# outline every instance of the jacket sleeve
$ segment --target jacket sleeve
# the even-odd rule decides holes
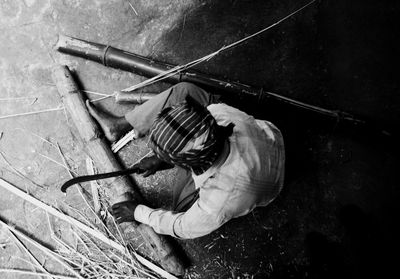
[[[150,225],[157,233],[170,235],[178,238],[189,239],[200,237],[210,233],[220,227],[226,222],[224,217],[219,214],[214,213],[205,206],[203,206],[201,201],[197,200],[188,211],[180,213],[159,209],[153,209],[143,205],[139,205],[136,209],[134,215],[136,220],[142,223]]]

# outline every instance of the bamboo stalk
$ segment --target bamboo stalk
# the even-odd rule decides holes
[[[93,240],[84,233],[82,233],[88,240],[92,246],[94,246],[96,249],[98,251],[107,259],[112,262],[112,259],[102,250],[100,248]],[[113,265],[115,266],[114,262]]]
[[[42,265],[36,258],[27,248],[14,234],[14,233],[10,231],[10,234],[14,240],[25,252],[37,266],[42,272],[46,274],[50,274]]]
[[[62,261],[56,253],[45,247],[37,242],[11,226],[1,220],[0,219],[0,224],[1,224],[10,231],[14,233],[18,236],[25,239],[26,240],[42,251],[49,255],[49,256],[55,260],[80,279],[84,279],[81,275],[74,270],[68,265],[63,261]]]
[[[92,268],[94,266],[94,262],[90,259],[81,253],[75,250],[66,243],[59,238],[55,236],[55,238],[54,238],[57,242],[63,246],[68,250],[72,251],[79,257],[83,260],[86,261],[91,264]],[[103,272],[107,272],[107,271],[104,267],[98,266],[97,268],[101,269]]]
[[[102,132],[88,111],[83,97],[68,67],[59,65],[53,69],[53,79],[62,98],[63,103],[68,110],[89,154],[101,171],[106,172],[121,170],[122,167],[110,149],[108,142],[101,136]],[[157,261],[167,270],[175,274],[184,275],[184,267],[182,262],[177,256],[168,240],[164,236],[158,235],[150,226],[143,224],[138,224],[134,222],[127,222],[121,225],[125,232],[134,229],[140,233],[145,239],[148,248],[153,251]],[[112,199],[111,203],[126,201],[128,196],[126,193],[133,193],[140,203],[143,203],[141,194],[137,186],[127,177],[119,177],[113,180],[112,187],[107,188]]]
[[[14,194],[53,215],[54,216],[75,226],[81,230],[96,238],[111,247],[115,249],[124,254],[125,254],[126,248],[122,245],[113,241],[100,232],[93,229],[73,218],[60,212],[52,207],[47,205],[17,188],[11,184],[0,178],[0,186]],[[167,279],[177,279],[177,278],[149,261],[135,252],[134,255],[140,263]],[[0,220],[0,222],[4,224],[8,227],[9,226]]]
[[[95,247],[97,251],[99,251],[102,256],[103,257],[108,261],[106,262],[101,264],[107,264],[111,265],[108,268],[119,270],[118,266],[114,263],[114,262],[104,251],[99,248],[95,242],[94,243],[90,237],[89,237],[84,233],[78,229],[78,230],[82,235],[86,237],[89,243]],[[50,231],[52,238],[57,242],[65,249],[65,253],[70,252],[74,253],[78,251],[76,251],[67,245],[66,245],[55,235],[53,230],[51,224],[48,213],[46,212],[47,217]],[[78,239],[83,243],[88,253],[88,255],[90,255],[94,254],[85,243],[85,241],[80,237],[78,233],[73,230],[73,232]],[[93,266],[97,264],[100,264],[98,261],[92,261],[91,259],[87,259],[92,263],[92,267]],[[93,272],[85,269],[86,275],[93,274]],[[108,252],[112,252],[113,256],[115,254],[112,249]],[[75,263],[74,263],[74,265],[79,265]],[[141,271],[144,272],[146,271]]]
[[[87,245],[79,235],[78,233],[73,230],[72,231],[73,233],[78,241],[78,242],[82,243],[83,247],[85,248],[89,255],[90,254],[92,253]]]

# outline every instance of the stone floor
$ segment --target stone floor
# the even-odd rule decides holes
[[[175,242],[188,259],[187,278],[363,278],[373,275],[382,276],[395,267],[396,259],[390,256],[398,246],[399,190],[396,178],[398,152],[396,131],[400,118],[397,69],[399,57],[395,43],[400,7],[396,1],[324,1],[317,1],[305,10],[263,34],[198,66],[198,71],[241,82],[324,108],[348,112],[369,120],[372,125],[365,128],[348,125],[272,101],[261,105],[227,95],[223,100],[259,118],[273,121],[284,133],[288,156],[286,184],[283,193],[272,205],[230,222],[211,234],[202,238]],[[69,176],[67,170],[58,164],[62,162],[56,143],[60,147],[71,169],[78,174],[86,174],[86,155],[69,118],[62,110],[5,118],[3,116],[60,108],[62,104],[51,77],[51,69],[56,64],[65,64],[75,71],[83,89],[108,94],[142,81],[142,77],[55,52],[53,48],[58,33],[105,44],[173,64],[182,64],[203,56],[268,26],[306,3],[298,0],[245,1],[177,0],[170,1],[120,0],[105,1],[97,0],[0,0],[0,177],[52,205],[70,211],[69,205],[90,214],[74,189],[65,196],[58,189]],[[46,216],[43,212],[0,188],[0,219],[14,225],[50,247],[55,245],[51,239]],[[146,179],[135,177],[151,206],[170,207],[170,187],[175,181],[174,170]],[[0,268],[26,268],[26,255],[14,245],[5,230],[0,229]],[[129,165],[147,151],[144,140],[129,144],[119,155],[123,164]],[[117,104],[110,98],[95,104],[114,115],[124,115],[132,106]],[[68,239],[72,238],[67,224],[51,218],[57,233]],[[60,267],[34,249],[41,262],[50,270],[60,273]],[[157,84],[144,89],[145,92],[160,92],[169,84]],[[0,272],[0,278],[31,278],[24,275],[13,275]],[[393,132],[391,137],[377,135],[382,128]],[[93,94],[87,94],[91,100],[99,97]],[[31,180],[16,175],[16,170]]]

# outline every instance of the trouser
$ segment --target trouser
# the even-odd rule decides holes
[[[130,123],[135,130],[136,134],[140,137],[147,135],[155,119],[162,109],[176,105],[183,102],[189,94],[194,99],[203,106],[207,106],[218,101],[219,97],[216,95],[212,95],[193,84],[185,82],[181,82],[162,92],[140,106],[136,106],[133,110],[125,115],[126,120]],[[198,189],[196,189],[190,171],[178,167],[177,176],[178,174],[178,181],[176,185],[173,185],[173,207],[175,211],[182,212],[187,210],[198,198]]]

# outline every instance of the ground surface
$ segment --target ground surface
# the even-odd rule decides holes
[[[226,97],[226,102],[236,105],[259,118],[271,120],[283,131],[288,150],[287,182],[281,196],[269,207],[256,210],[247,216],[230,222],[209,236],[177,243],[188,257],[190,263],[187,278],[351,278],[364,278],[368,275],[382,275],[393,267],[396,259],[390,256],[398,243],[398,232],[394,226],[399,220],[399,191],[396,177],[398,151],[391,140],[375,137],[371,129],[366,132],[277,104],[250,104],[245,101]],[[76,72],[84,89],[99,92],[110,93],[141,81],[142,77],[105,67],[91,62],[57,53],[52,49],[58,33],[105,44],[171,63],[182,64],[207,54],[273,23],[306,2],[293,0],[277,1],[130,1],[135,10],[125,1],[70,1],[0,0],[0,116],[57,108],[62,104],[51,78],[51,68],[55,63],[67,64]],[[394,43],[396,34],[394,28],[398,23],[399,5],[374,1],[344,1],[318,1],[304,11],[261,36],[198,66],[197,70],[245,83],[316,105],[349,112],[372,120],[379,126],[395,127],[400,119],[399,88],[395,73],[399,55]],[[66,203],[84,211],[85,205],[73,190],[66,197],[60,194],[59,187],[69,176],[65,169],[51,160],[62,161],[56,148],[44,140],[59,144],[71,168],[79,174],[86,174],[84,149],[65,114],[61,110],[39,114],[0,119],[0,177],[29,192],[45,202],[68,210]],[[0,188],[0,218],[22,229],[52,247],[45,213]],[[169,188],[175,178],[173,171],[147,179],[136,179],[151,205],[168,207],[170,203]],[[22,255],[2,228],[0,232],[0,267],[26,268]],[[119,154],[124,164],[129,165],[146,152],[145,140],[131,145]],[[112,98],[96,103],[102,108],[117,115],[121,115],[131,107],[114,104]],[[53,220],[56,231],[68,238],[69,226]],[[146,91],[161,91],[167,84],[150,86]],[[15,174],[13,168],[28,177],[42,188]],[[57,266],[46,260],[47,268],[57,270]],[[0,278],[16,278],[15,275],[1,274]],[[91,94],[90,99],[99,97]]]

